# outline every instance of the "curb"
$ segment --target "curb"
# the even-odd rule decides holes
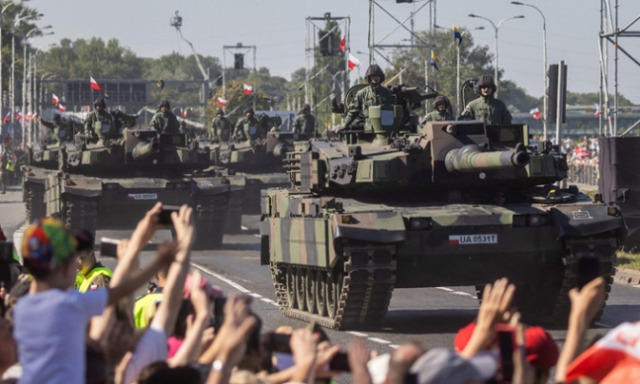
[[[640,271],[633,270],[620,268],[616,268],[616,272],[614,276],[614,282],[616,283],[630,285],[640,285]]]

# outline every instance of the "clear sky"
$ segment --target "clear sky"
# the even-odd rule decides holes
[[[305,53],[306,18],[321,17],[329,11],[333,17],[350,17],[351,52],[363,62],[358,74],[364,74],[368,57],[357,52],[368,52],[367,39],[369,28],[369,0],[77,0],[32,0],[27,4],[44,14],[39,26],[52,25],[55,35],[32,39],[33,45],[44,50],[64,38],[74,39],[99,36],[105,39],[114,38],[141,57],[159,57],[175,51],[185,55],[191,55],[190,47],[180,39],[169,21],[177,9],[183,19],[182,31],[185,38],[191,41],[199,54],[223,58],[223,47],[239,43],[256,46],[257,67],[268,67],[272,74],[290,79],[291,72],[306,66]],[[505,21],[498,29],[499,66],[504,72],[504,77],[515,82],[533,96],[540,97],[543,92],[542,17],[534,8],[509,4],[511,0],[436,0],[435,23],[450,30],[452,24],[471,29],[482,25],[486,29],[472,31],[476,43],[488,46],[494,53],[495,31],[488,21],[467,16],[471,13],[485,17],[497,24],[503,19],[518,15],[526,18]],[[546,19],[548,63],[552,64],[564,60],[568,67],[568,90],[574,92],[599,92],[599,62],[600,0],[523,0],[541,9]],[[376,41],[388,35],[385,44],[402,44],[410,35],[401,28],[393,31],[398,25],[386,12],[403,21],[423,5],[425,0],[417,0],[412,4],[398,4],[393,0],[375,0],[379,6],[374,6]],[[640,105],[640,67],[621,54],[618,73],[619,92]],[[618,26],[624,28],[640,15],[640,0],[618,0],[620,8]],[[414,14],[414,30],[428,30],[432,11],[428,5]],[[640,62],[640,38],[624,37],[618,43]],[[613,92],[613,65],[610,65],[609,90]],[[639,22],[630,27],[630,31],[640,31]],[[613,63],[613,45],[608,44],[610,58]],[[232,59],[227,51],[227,65],[232,65]]]

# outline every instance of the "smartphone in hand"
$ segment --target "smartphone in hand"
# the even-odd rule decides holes
[[[513,355],[515,343],[515,329],[507,324],[497,324],[496,329],[497,337],[499,345],[501,365],[501,369],[503,381],[510,382],[512,381],[514,370]]]
[[[105,257],[117,257],[117,247],[120,241],[119,239],[108,238],[103,236],[100,240],[100,256]]]
[[[164,205],[161,211],[158,215],[158,222],[163,225],[172,225],[173,223],[171,217],[171,213],[174,212],[178,212],[180,208],[179,206],[166,205]]]
[[[594,257],[582,257],[577,261],[578,265],[578,287],[581,289],[587,284],[594,279],[600,276],[600,264],[598,258]]]

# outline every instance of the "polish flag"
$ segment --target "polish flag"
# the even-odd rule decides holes
[[[530,113],[534,118],[536,120],[540,120],[541,116],[541,114],[539,108],[538,109],[537,107],[531,110],[530,109]]]
[[[3,123],[5,124],[9,123],[10,118],[11,114],[9,111],[4,117],[3,119]]]
[[[360,64],[360,60],[351,54],[349,52],[348,59],[348,66],[350,70],[352,70],[357,66]]]
[[[343,36],[340,41],[339,50],[343,52],[346,50],[346,36]]]
[[[640,377],[640,322],[632,323],[626,322],[611,330],[602,338],[573,361],[567,369],[566,382],[571,382],[581,377],[590,377],[598,382],[607,383],[632,383]]]
[[[66,107],[65,107],[62,105],[58,105],[58,110],[61,112],[66,112]]]
[[[59,99],[57,95],[53,94],[52,95],[52,101],[54,105],[55,106],[57,107],[59,103]]]
[[[90,76],[90,85],[92,90],[101,91],[103,90],[94,78]]]
[[[220,106],[226,106],[227,104],[227,100],[220,97],[218,97],[217,100],[217,104]]]
[[[594,103],[595,107],[596,111],[595,110],[594,116],[597,117],[601,114],[600,105],[599,107],[598,103]]]
[[[18,113],[14,115],[14,121],[20,121],[22,117],[22,115],[19,111]]]
[[[244,84],[243,86],[243,90],[245,95],[252,95],[252,91],[253,89],[250,85]]]

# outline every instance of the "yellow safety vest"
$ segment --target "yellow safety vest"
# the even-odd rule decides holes
[[[157,303],[161,301],[163,297],[163,292],[157,293],[151,293],[141,297],[134,304],[134,319],[136,328],[144,328],[148,326],[150,320],[153,316],[151,315],[155,314],[155,308]]]
[[[103,275],[112,278],[112,272],[109,268],[105,267],[95,267],[85,276],[81,274],[77,274],[76,279],[76,289],[80,292],[86,292],[90,287],[92,281],[95,277],[99,275]]]

